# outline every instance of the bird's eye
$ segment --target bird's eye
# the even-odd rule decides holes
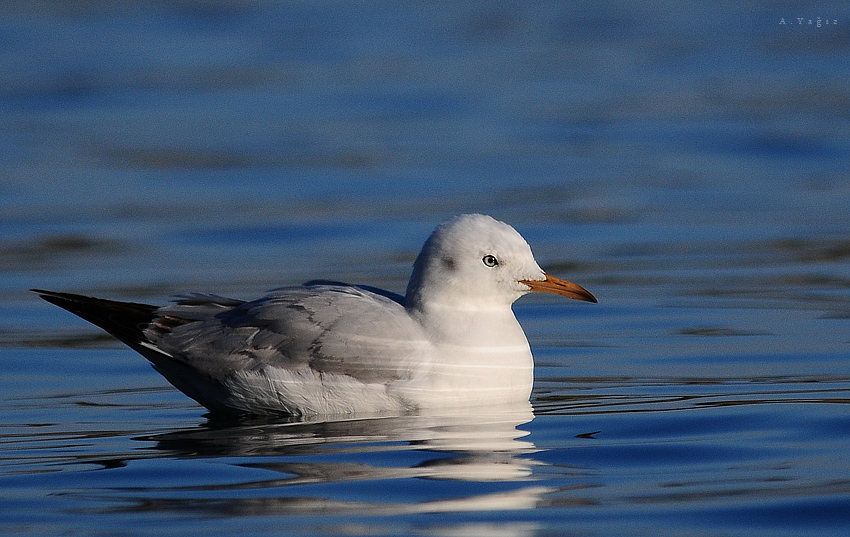
[[[498,265],[499,263],[497,259],[492,255],[486,255],[482,258],[482,262],[488,267],[494,267]]]

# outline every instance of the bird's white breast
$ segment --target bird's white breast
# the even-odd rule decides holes
[[[459,404],[470,405],[501,403],[528,400],[533,382],[533,358],[525,335],[510,309],[448,311],[439,309],[419,318],[434,343],[434,356],[424,375],[409,382],[401,384],[396,389],[407,399],[416,400],[419,407],[435,407]]]

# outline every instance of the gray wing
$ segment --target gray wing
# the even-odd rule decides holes
[[[421,364],[427,359],[429,344],[419,324],[408,316],[397,295],[375,293],[368,288],[343,285],[309,285],[277,289],[261,299],[250,302],[241,302],[208,295],[185,295],[174,304],[157,310],[158,318],[146,330],[146,336],[158,349],[215,379],[222,380],[237,371],[274,367],[290,369],[309,368],[318,372],[348,375],[364,382],[383,382],[411,377],[412,364]]]

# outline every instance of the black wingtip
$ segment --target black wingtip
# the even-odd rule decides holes
[[[41,298],[66,310],[76,313],[73,309],[75,304],[82,302],[82,299],[89,299],[92,297],[83,297],[85,296],[58,292],[34,288],[29,290],[36,293],[37,293]]]
[[[58,292],[40,289],[30,289],[43,299],[70,312],[99,327],[128,344],[137,343],[146,340],[143,331],[153,320],[158,307],[146,304],[114,301],[70,293]]]
[[[64,293],[35,288],[31,288],[30,291],[38,294],[42,298],[49,301],[52,299],[61,300],[64,298],[70,299],[76,296],[83,296],[81,295],[75,295],[68,293]]]

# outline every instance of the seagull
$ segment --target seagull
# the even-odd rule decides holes
[[[533,382],[533,360],[528,341],[510,306],[529,291],[546,292],[593,303],[598,300],[581,286],[545,273],[537,264],[527,243],[513,227],[483,214],[460,215],[436,227],[418,255],[404,296],[374,287],[322,280],[275,289],[257,300],[245,301],[199,293],[179,295],[166,307],[114,301],[68,293],[31,289],[44,299],[102,328],[145,357],[172,385],[214,413],[303,416],[401,412],[440,408],[453,409],[528,402]]]

